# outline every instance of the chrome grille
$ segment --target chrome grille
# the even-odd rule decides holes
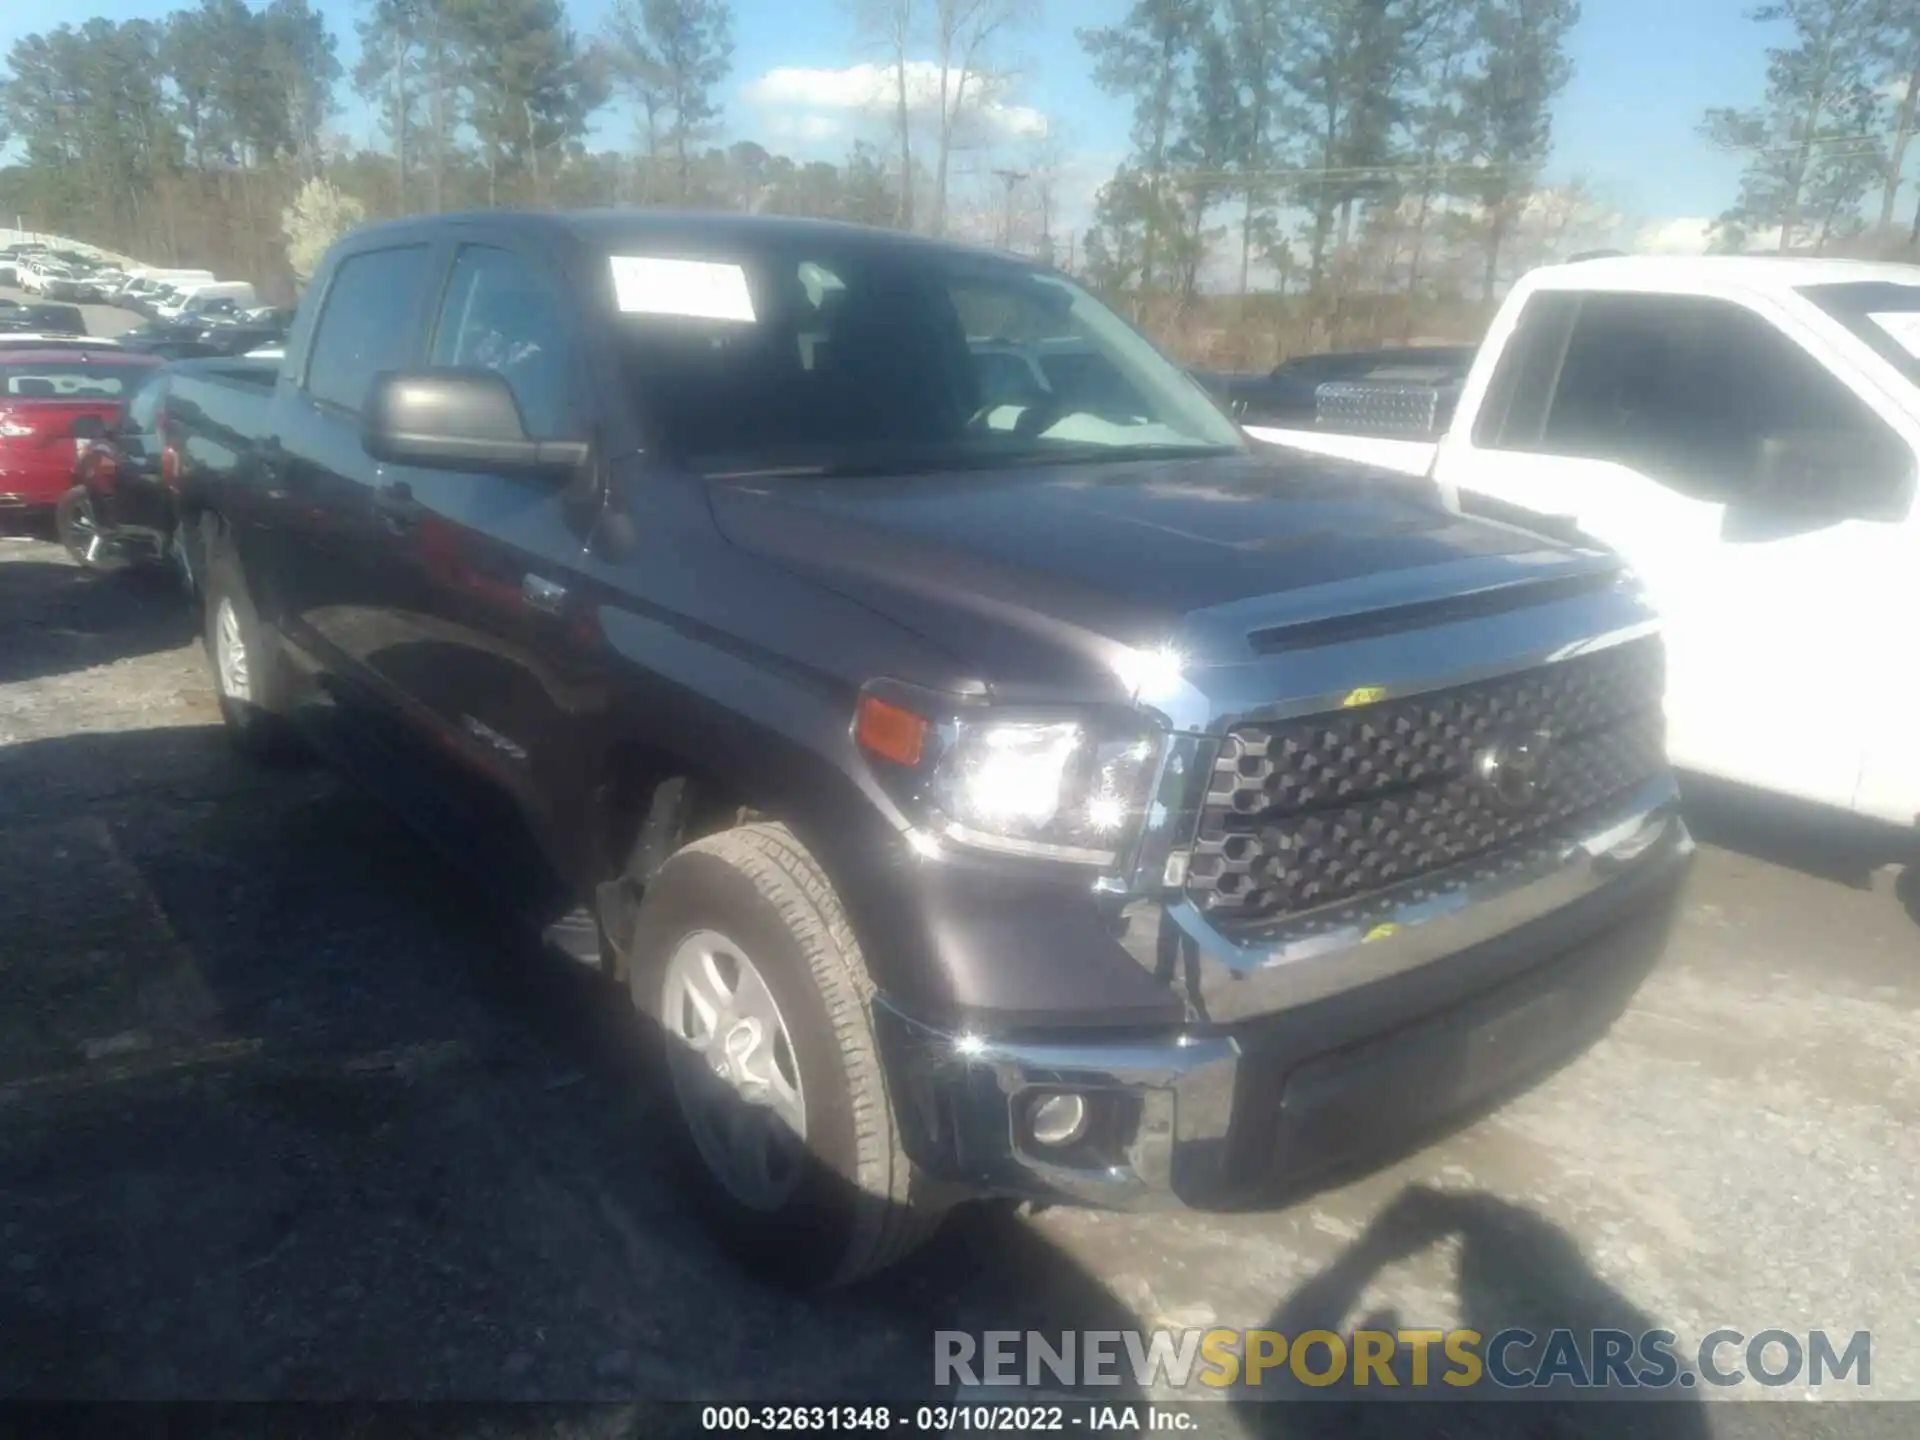
[[[1352,900],[1564,829],[1656,775],[1664,765],[1663,660],[1658,638],[1649,638],[1496,678],[1316,716],[1239,726],[1228,733],[1214,767],[1188,872],[1188,892],[1219,918],[1257,920]],[[1520,802],[1501,798],[1482,772],[1486,757],[1505,742],[1547,732],[1534,795]]]

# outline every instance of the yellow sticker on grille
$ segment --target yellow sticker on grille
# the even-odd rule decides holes
[[[1403,928],[1399,923],[1387,922],[1375,926],[1364,934],[1362,943],[1369,943],[1386,938],[1399,932]]]
[[[1348,693],[1342,703],[1342,708],[1351,708],[1377,702],[1386,695],[1385,687],[1376,686],[1356,688]]]

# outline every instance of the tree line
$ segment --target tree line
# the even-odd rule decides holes
[[[1039,0],[850,0],[849,35],[873,84],[865,136],[834,163],[794,158],[747,139],[724,144],[735,18],[728,0],[619,0],[595,33],[576,32],[562,0],[360,0],[356,64],[345,72],[338,38],[309,0],[200,0],[157,21],[92,19],[20,39],[0,72],[0,145],[10,136],[15,162],[0,170],[0,213],[144,258],[192,261],[259,280],[296,279],[336,230],[361,218],[484,205],[674,204],[824,216],[999,242],[1068,265],[1158,327],[1221,325],[1225,295],[1232,326],[1310,331],[1313,344],[1470,326],[1517,270],[1605,237],[1607,209],[1579,185],[1545,183],[1580,0],[1139,0],[1077,36],[1096,84],[1131,108],[1127,156],[1099,188],[1086,226],[1065,224],[1061,206],[1074,160],[1064,130],[1012,105]],[[1799,249],[1876,243],[1897,232],[1920,96],[1920,5],[1913,0],[1771,0],[1751,13],[1775,42],[1757,105],[1708,111],[1702,132],[1743,159],[1740,192],[1713,232],[1721,246]],[[339,130],[349,90],[365,102],[356,137]],[[632,131],[594,146],[612,114]]]

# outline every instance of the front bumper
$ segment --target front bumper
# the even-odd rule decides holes
[[[1208,1019],[1167,1033],[990,1037],[940,1032],[881,1002],[875,1012],[906,1146],[922,1169],[971,1191],[1126,1209],[1221,1205],[1300,1192],[1428,1140],[1583,1051],[1613,1023],[1663,952],[1693,845],[1667,780],[1660,788],[1536,865],[1356,924],[1337,924],[1314,933],[1230,941],[1180,906],[1157,906],[1131,916],[1140,944],[1166,941]],[[1090,1115],[1084,1138],[1060,1148],[1039,1145],[1025,1122],[1034,1099],[1061,1091],[1081,1095]]]

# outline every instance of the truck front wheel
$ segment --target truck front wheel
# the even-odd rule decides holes
[[[728,1249],[760,1274],[806,1289],[833,1288],[884,1268],[906,1255],[937,1228],[941,1209],[916,1190],[916,1176],[901,1143],[869,1017],[874,986],[837,894],[815,860],[785,826],[757,822],[695,841],[674,854],[647,885],[626,959],[635,1007],[657,1025],[687,1170],[699,1194],[701,1213]]]

